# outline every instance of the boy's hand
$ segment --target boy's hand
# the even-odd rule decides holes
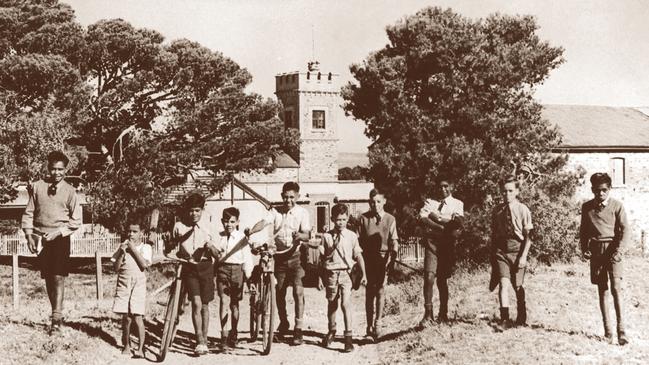
[[[60,230],[55,230],[57,231],[50,232],[44,235],[43,238],[46,241],[52,241],[61,236],[62,235]]]
[[[250,237],[250,228],[245,228],[244,231],[245,232],[243,232],[246,237]]]
[[[33,238],[31,234],[27,234],[26,236],[27,240],[28,248],[31,253],[36,253],[37,251],[37,246],[36,242]]]
[[[363,276],[360,283],[362,286],[366,286],[367,284],[367,279],[366,275],[363,275]],[[387,279],[387,274],[386,277]]]
[[[436,210],[434,210],[429,213],[428,218],[429,218],[434,221],[438,223],[441,218],[441,217],[440,213]]]
[[[582,253],[582,255],[584,259],[589,260],[592,256],[592,254],[590,250],[584,250]]]
[[[527,259],[525,257],[521,257],[517,260],[518,262],[517,267],[520,269],[522,269],[526,267],[527,263]]]

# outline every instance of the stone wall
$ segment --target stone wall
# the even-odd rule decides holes
[[[338,153],[336,140],[302,140],[300,150],[300,164],[298,181],[303,182],[311,181],[312,182],[336,182],[338,178],[338,168],[337,157]]]

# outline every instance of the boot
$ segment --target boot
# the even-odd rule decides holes
[[[526,308],[525,291],[523,287],[520,287],[516,293],[517,299],[517,311],[516,326],[527,326],[527,315]]]
[[[225,330],[222,330],[221,335],[221,346],[224,352],[225,351],[231,350],[231,348],[229,338],[229,331]]]
[[[353,351],[354,347],[352,341],[352,335],[351,331],[345,331],[344,338],[345,346],[343,352],[349,353],[349,352]]]
[[[335,328],[334,330],[329,330],[327,334],[325,336],[322,341],[322,346],[326,348],[329,348],[334,339],[336,332]]]
[[[422,319],[419,323],[418,327],[421,329],[425,328],[431,325],[433,322],[432,308],[432,304],[430,305],[425,305],[425,311],[424,315]]]
[[[293,338],[292,345],[297,346],[302,345],[303,343],[303,337],[302,330],[299,328],[295,328]]]

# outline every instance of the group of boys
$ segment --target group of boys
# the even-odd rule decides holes
[[[351,313],[352,267],[357,264],[362,275],[361,283],[366,284],[366,336],[375,340],[381,336],[385,286],[388,272],[396,261],[398,246],[396,218],[383,210],[387,199],[381,191],[373,188],[369,197],[370,210],[361,215],[356,232],[347,228],[350,212],[345,204],[336,204],[330,209],[333,228],[324,234],[319,244],[310,244],[311,226],[308,211],[299,205],[300,187],[296,182],[287,182],[282,189],[282,206],[271,208],[265,217],[245,233],[239,230],[239,209],[232,207],[224,209],[222,216],[223,231],[219,232],[204,212],[205,198],[197,193],[188,194],[183,205],[185,215],[174,225],[170,247],[178,247],[178,256],[187,260],[182,269],[182,278],[192,304],[192,319],[196,336],[195,354],[200,355],[208,352],[209,304],[214,298],[215,284],[220,300],[221,344],[226,350],[236,346],[239,306],[246,280],[250,278],[254,266],[248,236],[271,226],[276,250],[288,252],[275,258],[277,305],[280,322],[277,331],[281,337],[289,334],[290,327],[286,307],[286,291],[292,285],[295,310],[292,345],[303,344],[304,292],[304,252],[306,247],[317,248],[321,255],[322,265],[321,278],[328,302],[328,331],[322,341],[323,346],[330,347],[336,332],[336,314],[339,300],[345,321],[344,352],[352,351]],[[57,334],[61,328],[65,277],[69,274],[70,235],[81,226],[80,207],[74,188],[64,180],[69,158],[56,150],[48,155],[48,177],[33,184],[22,224],[30,250],[38,254],[41,275],[45,280],[52,311],[50,333]],[[613,332],[608,314],[607,296],[609,287],[614,300],[619,345],[628,343],[623,324],[621,297],[621,246],[628,238],[628,225],[622,203],[610,197],[611,179],[607,174],[597,173],[590,177],[594,198],[581,207],[580,246],[585,257],[591,260],[591,282],[597,285],[606,338],[612,342]],[[527,325],[527,312],[523,282],[531,243],[530,233],[533,228],[530,209],[518,200],[519,184],[515,178],[502,182],[504,203],[494,208],[492,219],[492,289],[499,285],[500,325],[504,328]],[[433,289],[436,281],[440,300],[438,322],[448,321],[448,281],[453,271],[456,241],[462,228],[464,212],[463,203],[452,196],[453,186],[451,179],[439,176],[434,194],[439,200],[427,199],[419,213],[421,225],[425,229],[424,292],[424,315],[419,326],[426,327],[433,323]],[[115,264],[118,275],[113,311],[122,314],[124,353],[130,353],[130,328],[132,319],[138,328],[139,345],[133,356],[143,357],[146,284],[145,271],[152,261],[152,249],[144,241],[138,221],[132,221],[128,230],[128,238],[121,246]],[[517,315],[515,323],[510,320],[508,291],[512,286],[517,297]]]

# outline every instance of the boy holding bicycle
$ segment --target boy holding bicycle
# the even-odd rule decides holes
[[[332,230],[323,235],[320,251],[323,256],[324,273],[323,279],[326,290],[326,297],[328,301],[328,332],[323,339],[322,346],[328,348],[331,344],[336,333],[336,313],[338,306],[338,299],[340,298],[345,325],[344,337],[345,341],[344,353],[353,351],[351,324],[352,326],[351,309],[351,294],[352,284],[350,273],[354,260],[358,263],[362,272],[361,284],[365,285],[367,281],[364,262],[357,234],[346,228],[349,217],[348,207],[343,204],[335,204],[331,211],[331,219],[335,226]]]
[[[192,316],[196,337],[197,344],[195,348],[195,354],[199,356],[207,353],[207,334],[209,326],[209,304],[214,298],[214,262],[213,258],[218,257],[219,253],[215,245],[219,238],[219,234],[213,228],[213,224],[203,215],[205,202],[205,198],[199,193],[190,193],[185,199],[183,204],[184,216],[175,224],[172,234],[173,245],[179,245],[178,256],[188,260],[188,264],[183,264],[182,275],[183,284],[187,291],[192,304]]]
[[[114,263],[115,268],[118,273],[116,290],[114,300],[113,309],[114,313],[122,314],[122,333],[123,349],[122,354],[131,355],[130,340],[130,331],[132,320],[136,323],[139,341],[137,351],[133,354],[133,358],[144,358],[145,327],[143,321],[143,317],[145,313],[146,287],[146,278],[145,271],[152,261],[152,249],[150,245],[144,243],[139,224],[134,222],[129,225],[128,234],[128,239],[121,244]]]

